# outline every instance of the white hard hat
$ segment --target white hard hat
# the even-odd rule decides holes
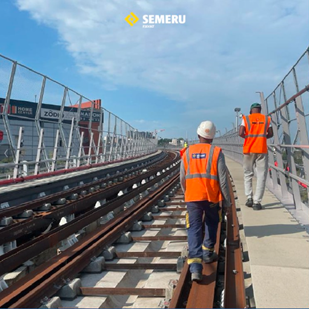
[[[197,129],[197,134],[202,137],[208,139],[213,139],[215,135],[216,131],[216,128],[214,124],[210,121],[204,121],[203,120]]]

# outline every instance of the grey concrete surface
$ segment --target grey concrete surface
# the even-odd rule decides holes
[[[226,162],[235,184],[238,198],[237,203],[237,207],[241,207],[242,219],[248,250],[256,308],[309,308],[309,244],[307,240],[308,235],[305,230],[291,215],[275,197],[266,188],[262,204],[263,209],[259,211],[255,211],[251,208],[245,206],[246,198],[244,194],[243,172],[242,165],[226,157]],[[252,186],[255,188],[255,178]]]

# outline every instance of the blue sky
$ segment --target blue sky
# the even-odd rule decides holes
[[[0,0],[0,53],[50,77],[92,99],[102,98],[103,106],[140,130],[166,129],[160,137],[184,137],[195,138],[197,125],[204,120],[212,120],[222,132],[231,128],[235,118],[234,107],[240,107],[245,114],[252,102],[260,100],[255,91],[264,91],[265,97],[274,89],[309,44],[309,2],[305,0],[292,1],[280,0],[193,0],[189,1],[171,0],[158,0],[154,1],[136,0],[127,1],[119,0]],[[181,25],[156,25],[152,30],[141,27],[143,14],[186,14],[186,23]],[[133,11],[140,19],[132,28],[123,19]]]

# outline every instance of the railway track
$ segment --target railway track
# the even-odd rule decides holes
[[[93,208],[93,198],[91,204],[85,195],[79,202],[91,205],[84,213],[65,225],[57,228],[28,242],[0,257],[0,274],[6,272],[8,268],[16,267],[35,253],[55,245],[81,228],[116,209],[122,208],[113,218],[84,237],[72,246],[39,266],[17,282],[0,293],[0,307],[24,308],[45,306],[50,300],[59,301],[55,294],[62,297],[60,306],[67,307],[150,307],[189,308],[209,308],[223,306],[229,308],[242,308],[246,306],[245,299],[238,225],[234,200],[232,210],[227,214],[227,218],[218,229],[216,249],[219,254],[219,261],[203,266],[203,279],[201,283],[191,282],[188,266],[186,262],[186,232],[184,227],[185,205],[179,188],[178,159],[177,154],[170,154],[168,163],[159,167],[161,171],[166,168],[166,173],[143,176],[138,180],[147,179],[146,183],[98,208]],[[124,204],[133,199],[140,194],[140,200],[123,208]],[[89,274],[94,268],[96,268],[97,274]],[[65,299],[68,293],[72,300]],[[148,211],[159,212],[154,215]],[[232,182],[229,189],[233,191]],[[139,222],[143,219],[149,222]]]
[[[0,217],[13,216],[28,209],[36,209],[41,205],[54,201],[63,200],[64,204],[60,205],[54,206],[47,211],[39,211],[29,218],[17,220],[12,224],[5,227],[0,230],[0,245],[7,242],[16,240],[30,234],[32,239],[32,232],[43,229],[44,231],[50,224],[52,231],[44,234],[21,245],[17,248],[6,253],[0,257],[0,275],[12,270],[22,263],[43,251],[48,249],[52,244],[56,245],[60,241],[95,221],[96,218],[107,214],[112,211],[120,211],[126,201],[135,197],[146,190],[148,186],[156,183],[165,177],[161,171],[173,167],[174,171],[176,166],[172,166],[177,159],[176,154],[170,153],[168,157],[149,166],[138,167],[128,171],[111,176],[87,185],[69,190],[71,192],[61,192],[15,207],[5,209],[0,212]],[[59,222],[61,218],[73,214],[77,217],[64,226],[59,226]],[[94,208],[97,202],[104,200],[107,202],[104,208]],[[133,189],[133,186],[150,179],[150,181]],[[118,198],[117,199],[118,192],[129,192]],[[76,199],[65,198],[73,194],[77,194]],[[161,174],[156,176],[159,170]]]

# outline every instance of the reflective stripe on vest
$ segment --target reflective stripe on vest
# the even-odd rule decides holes
[[[247,121],[248,131],[249,133],[251,129],[251,125],[250,121],[249,116],[245,116]]]

